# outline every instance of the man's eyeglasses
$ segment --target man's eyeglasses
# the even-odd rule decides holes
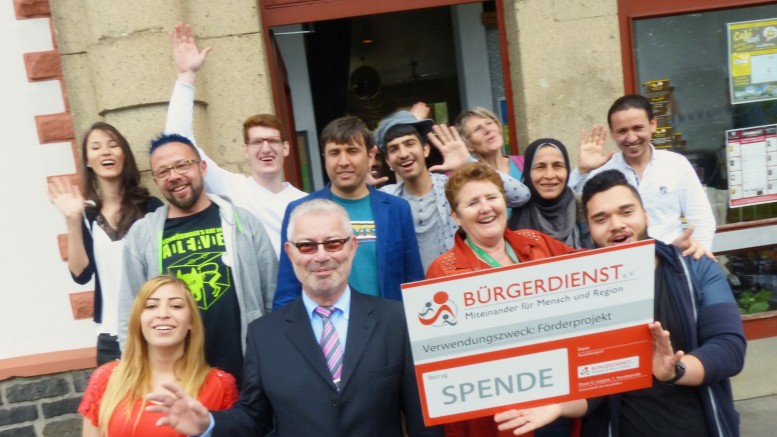
[[[247,145],[249,148],[256,149],[261,148],[266,141],[272,149],[277,149],[281,147],[283,143],[283,139],[280,137],[268,137],[266,138],[255,138],[249,139]]]
[[[170,174],[171,170],[176,172],[179,175],[183,175],[189,172],[193,164],[201,163],[201,159],[188,159],[176,162],[173,166],[166,166],[160,167],[155,170],[152,170],[151,174],[154,179],[163,179],[167,178]]]
[[[336,239],[331,239],[321,242],[291,242],[298,250],[301,254],[315,254],[318,250],[318,246],[322,245],[327,252],[337,252],[343,249],[345,245],[352,237],[346,237],[348,238]]]

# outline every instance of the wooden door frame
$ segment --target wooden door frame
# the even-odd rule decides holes
[[[266,53],[272,53],[272,36],[270,31],[272,27],[359,16],[395,12],[433,7],[450,6],[471,3],[483,3],[476,0],[401,0],[385,1],[363,0],[259,0],[261,27]],[[513,96],[511,80],[507,32],[505,26],[504,0],[494,0],[497,14],[497,27],[499,32],[500,52],[502,63],[502,73],[509,120],[515,122]],[[277,62],[272,56],[267,56],[273,99],[276,108],[291,107],[285,103],[284,82]],[[516,126],[509,130],[509,143],[518,148]],[[290,176],[300,174],[298,169],[286,168],[286,174]],[[294,154],[301,153],[295,145],[290,153]],[[298,155],[296,159],[288,160],[285,167],[289,167],[290,161],[299,162]],[[286,132],[290,139],[295,137],[295,132]]]

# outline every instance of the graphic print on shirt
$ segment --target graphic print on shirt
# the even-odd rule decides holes
[[[370,243],[374,243],[377,238],[377,233],[374,221],[350,221],[355,235],[359,243],[359,244]]]
[[[206,310],[216,303],[231,287],[231,280],[230,269],[224,265],[221,258],[225,250],[222,227],[213,227],[174,234],[162,240],[161,256],[166,271],[187,283],[198,306],[201,310]]]

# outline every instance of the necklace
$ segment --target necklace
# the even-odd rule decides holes
[[[492,267],[501,267],[502,265],[486,252],[475,244],[467,235],[466,240],[468,245],[475,253],[481,259]],[[517,264],[520,262],[512,247],[505,240],[505,250],[507,254],[514,263]]]

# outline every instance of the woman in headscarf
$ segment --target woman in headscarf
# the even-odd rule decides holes
[[[578,249],[592,247],[580,199],[567,185],[569,177],[569,160],[566,148],[560,141],[550,138],[542,138],[531,143],[525,153],[525,163],[523,181],[531,193],[531,201],[520,208],[514,208],[513,213],[508,223],[508,227],[513,230],[526,229],[533,229],[549,235],[568,246]]]

